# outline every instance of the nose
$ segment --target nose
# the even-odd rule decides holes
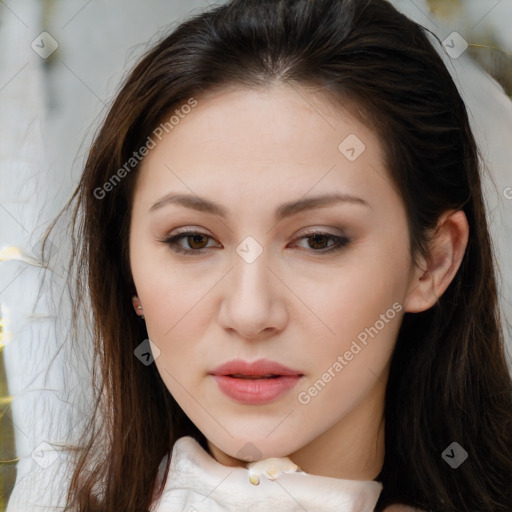
[[[223,297],[220,308],[218,321],[223,328],[229,331],[236,332],[241,338],[251,340],[266,338],[274,335],[285,327],[288,320],[288,313],[285,301],[285,290],[282,284],[269,267],[264,253],[252,263],[248,263],[241,258],[235,257],[235,267],[224,284]]]

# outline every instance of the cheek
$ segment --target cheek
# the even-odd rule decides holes
[[[144,308],[145,320],[149,339],[159,348],[160,354],[156,361],[157,368],[168,388],[177,399],[180,395],[181,386],[191,389],[200,382],[208,356],[205,352],[205,333],[212,321],[214,308],[212,300],[215,284],[220,279],[215,271],[201,273],[193,272],[191,267],[182,266],[177,271],[177,264],[171,267],[168,261],[158,264],[158,259],[154,259],[151,265],[147,260],[147,267],[140,268],[140,282],[135,284]]]
[[[132,235],[138,242],[130,244],[130,258],[132,275],[138,296],[144,309],[145,323],[149,338],[162,350],[163,346],[162,342],[172,333],[177,316],[182,317],[186,312],[187,295],[190,289],[185,281],[175,269],[169,268],[162,257],[159,250],[149,241],[136,238],[136,229]]]
[[[135,238],[137,231],[136,226],[133,232],[133,238],[138,240],[137,244],[131,243],[130,249],[131,269],[137,292],[143,306],[148,334],[158,341],[166,343],[176,337],[175,333],[186,325],[193,328],[200,318],[197,308],[206,297],[208,291],[218,279],[219,272],[210,265],[193,262],[176,261],[168,247],[152,238],[147,234]],[[190,336],[190,330],[186,338]]]
[[[147,330],[150,337],[164,348],[179,351],[190,350],[193,343],[204,329],[203,325],[207,320],[207,314],[205,309],[209,307],[207,292],[212,287],[211,278],[204,282],[182,273],[174,272],[167,272],[156,279],[152,278],[151,281],[146,281],[142,287],[139,295],[144,306]]]
[[[389,281],[387,286],[364,286],[357,279],[357,274],[352,274],[350,279],[344,280],[342,290],[336,290],[316,302],[315,310],[323,325],[314,325],[304,319],[302,326],[305,332],[304,339],[310,344],[304,347],[304,353],[309,359],[310,368],[313,369],[311,377],[315,379],[335,364],[339,355],[343,358],[343,370],[335,373],[343,373],[343,377],[338,377],[337,381],[348,379],[349,383],[364,377],[363,368],[372,369],[378,374],[387,363],[393,349],[400,324],[402,307],[399,294],[392,291],[395,283]],[[310,349],[314,345],[314,352]]]
[[[371,326],[397,302],[402,303],[408,284],[408,255],[404,253],[387,254],[387,247],[381,247],[359,255],[344,268],[334,269],[326,286],[311,289],[307,295],[310,302],[329,330],[325,329],[325,333],[340,340],[345,340],[354,338],[364,329]]]
[[[303,320],[302,328],[310,333],[309,339],[315,338],[315,350],[311,352],[311,346],[303,346],[305,353],[309,353],[311,374],[305,387],[300,389],[306,392],[305,400],[317,403],[315,407],[322,408],[321,404],[336,403],[335,409],[342,411],[372,387],[380,376],[390,360],[401,323],[404,295],[407,285],[407,271],[409,260],[405,242],[391,239],[390,242],[367,247],[344,268],[334,269],[328,285],[315,289],[311,288],[307,295],[321,321],[316,332]],[[405,247],[401,252],[392,248],[401,246]],[[313,400],[315,393],[323,397]]]
[[[334,425],[359,403],[379,381],[384,381],[384,373],[392,355],[402,316],[399,302],[396,294],[390,292],[394,284],[390,278],[387,286],[363,286],[355,273],[344,281],[345,288],[343,292],[331,293],[332,301],[323,302],[324,319],[334,333],[316,335],[314,350],[304,345],[304,354],[308,361],[309,376],[297,392],[296,402],[303,422],[302,428],[320,434],[322,430]],[[324,418],[320,423],[317,418]]]

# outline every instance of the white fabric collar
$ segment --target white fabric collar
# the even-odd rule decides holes
[[[382,483],[375,481],[365,481],[342,479],[318,476],[300,472],[282,474],[277,480],[271,481],[264,477],[256,487],[249,482],[249,470],[241,467],[229,467],[219,463],[192,437],[187,436],[178,439],[173,448],[170,468],[163,495],[153,506],[152,512],[240,512],[244,511],[267,512],[274,510],[285,512],[373,512],[382,489]]]

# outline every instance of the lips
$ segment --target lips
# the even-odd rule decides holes
[[[276,378],[280,375],[271,374],[261,375],[246,375],[239,373],[235,373],[237,374],[228,374],[228,376],[235,378],[250,379],[271,378]]]
[[[237,402],[249,405],[264,404],[275,400],[289,391],[299,382],[303,375],[300,371],[292,369],[273,361],[262,359],[251,363],[241,360],[235,360],[222,364],[209,373],[215,380],[220,390],[227,396]]]
[[[265,378],[270,378],[278,376],[303,375],[299,370],[292,369],[273,361],[265,359],[261,359],[253,362],[249,362],[242,360],[235,360],[229,361],[215,368],[210,374],[213,375],[225,375],[234,376],[240,378],[246,377]]]

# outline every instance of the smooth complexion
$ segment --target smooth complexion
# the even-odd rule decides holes
[[[228,89],[199,97],[197,107],[171,131],[143,161],[135,190],[130,229],[130,256],[132,273],[150,338],[161,352],[155,362],[164,382],[184,411],[206,436],[211,454],[225,465],[244,465],[240,459],[252,448],[261,458],[288,456],[307,473],[340,478],[374,479],[380,471],[384,456],[384,395],[392,352],[404,313],[427,310],[447,288],[461,261],[467,241],[467,223],[463,212],[447,212],[440,223],[432,258],[416,267],[411,260],[405,208],[385,167],[381,144],[374,132],[348,113],[309,90],[279,84],[263,89]],[[223,394],[209,372],[226,361],[240,359],[250,362],[264,358],[301,371],[303,375],[295,387],[271,403],[243,405]],[[312,386],[361,333],[397,302],[403,309],[306,405],[299,403],[298,394]],[[170,199],[170,193],[204,198],[218,207],[214,213],[189,207]],[[361,155],[352,162],[337,148],[352,133],[366,145]],[[284,204],[336,193],[343,199],[303,209],[283,208]],[[250,264],[236,250],[247,237],[252,237],[264,251]],[[198,232],[198,236],[165,242],[184,231]],[[311,231],[329,235],[312,237]]]

